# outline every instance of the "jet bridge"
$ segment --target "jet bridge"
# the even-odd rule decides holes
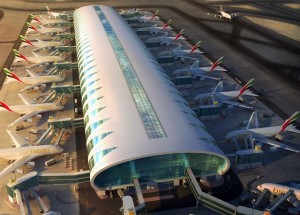
[[[271,212],[275,210],[283,203],[289,198],[293,195],[294,191],[293,189],[289,189],[285,194],[280,194],[268,207],[268,208]]]
[[[190,167],[187,167],[185,171],[186,178],[192,192],[197,202],[197,207],[199,203],[201,205],[202,205],[220,214],[227,215],[262,215],[265,213],[264,212],[249,208],[241,206],[237,207],[219,199],[203,192],[200,187]]]
[[[69,129],[79,127],[84,127],[84,119],[82,118],[78,118],[74,119],[70,118],[65,118],[61,119],[49,119],[48,122],[48,127],[51,127],[55,129]]]
[[[55,66],[59,69],[67,69],[69,70],[74,69],[78,69],[78,63],[76,62],[73,63],[69,62],[62,62],[58,63],[54,63]]]

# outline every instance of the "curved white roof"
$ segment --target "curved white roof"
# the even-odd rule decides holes
[[[113,166],[127,161],[150,156],[177,153],[196,153],[213,154],[223,158],[227,164],[221,174],[225,173],[229,167],[229,162],[221,150],[215,145],[212,137],[208,134],[203,125],[198,119],[169,79],[165,74],[163,70],[134,32],[115,10],[106,6],[86,6],[74,11],[74,20],[82,97],[87,139],[88,157],[91,170],[91,181],[95,178],[97,174]]]

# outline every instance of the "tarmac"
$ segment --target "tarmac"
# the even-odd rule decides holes
[[[260,2],[222,2],[225,11],[238,12],[238,17],[231,22],[205,15],[219,9],[219,5],[212,1],[207,2],[194,0],[182,1],[177,0],[170,6],[168,1],[150,1],[142,0],[137,3],[132,1],[102,1],[101,3],[124,8],[138,7],[153,10],[160,9],[160,14],[163,20],[173,19],[172,26],[179,30],[185,27],[187,40],[193,44],[200,39],[202,41],[201,49],[210,60],[215,60],[222,56],[226,56],[223,65],[229,70],[228,75],[233,78],[237,78],[245,82],[255,76],[254,91],[262,95],[254,106],[262,112],[275,113],[275,116],[270,119],[262,119],[262,126],[279,125],[294,112],[300,109],[299,71],[300,71],[299,50],[300,44],[291,38],[298,34],[294,32],[292,36],[280,34],[281,22],[287,22],[287,26],[299,21],[299,5],[293,1],[277,2],[270,1]],[[253,189],[258,183],[269,182],[286,182],[299,180],[299,155],[279,149],[275,152],[271,152],[265,146],[264,168],[250,170],[239,174],[244,187],[254,178],[263,175],[264,177],[252,184]],[[0,9],[5,13],[0,22],[1,26],[0,37],[0,66],[5,65],[5,60],[9,54],[20,31],[29,13],[44,10],[44,3],[16,1],[0,1]],[[225,153],[231,153],[232,147],[224,143],[224,136],[230,131],[240,128],[240,123],[249,118],[251,112],[235,108],[231,109],[225,109],[226,119],[204,122],[208,130],[215,138]],[[86,198],[79,199],[80,214],[98,214],[94,207],[100,203],[91,187],[83,184],[78,195],[85,195]],[[213,89],[215,81],[208,81],[203,88],[203,83],[199,80],[194,82],[192,90],[183,90],[187,94],[186,98],[189,102],[198,93]],[[91,4],[96,2],[65,2],[47,3],[53,11],[64,10]],[[8,104],[21,103],[13,89],[0,90],[0,99],[4,98]],[[288,133],[285,138],[291,146],[299,147],[300,136]],[[81,145],[77,145],[82,151],[82,156],[79,163],[80,168],[84,168],[84,144],[80,141]],[[227,89],[235,89],[240,86],[228,79],[226,85]],[[273,19],[272,29],[261,23],[262,19]],[[1,115],[1,126],[9,124],[12,120]],[[0,134],[5,142],[10,143],[4,129],[0,129]],[[250,22],[247,17],[258,17],[256,22]],[[72,195],[66,194],[65,197],[72,196],[68,199],[75,205]],[[0,194],[5,194],[6,190],[2,185]],[[116,204],[113,211],[120,205],[120,201],[115,200]],[[18,210],[9,209],[5,213],[13,213]],[[154,214],[171,214],[172,211],[164,212]],[[174,68],[167,68],[167,73],[171,73]],[[77,136],[83,132],[79,130],[75,132]],[[66,203],[60,206],[66,209]],[[190,213],[198,214],[192,209]],[[222,124],[228,125],[225,129]],[[202,57],[203,63],[207,61]],[[272,2],[272,7],[268,4]]]

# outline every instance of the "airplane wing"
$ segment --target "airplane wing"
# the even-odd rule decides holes
[[[42,82],[37,82],[39,83],[32,84],[27,86],[20,90],[21,92],[26,91],[33,88],[38,86],[44,83]]]
[[[25,69],[28,74],[32,77],[36,77],[40,75],[36,75],[38,74],[27,69]]]
[[[258,141],[275,147],[280,148],[294,152],[298,153],[299,151],[300,153],[300,150],[298,150],[285,144],[269,139],[265,138],[265,139],[258,138],[254,138]]]
[[[26,114],[21,117],[20,117],[12,123],[8,126],[13,126],[25,120],[29,119],[29,118],[34,116],[40,113],[46,112],[44,111],[46,110],[42,110],[38,111],[34,111],[30,113]]]
[[[24,104],[28,105],[36,103],[35,102],[24,95],[20,94],[17,95],[22,99],[23,103],[24,101]]]
[[[42,56],[37,53],[32,51],[31,53],[36,57],[40,57]]]
[[[16,147],[16,148],[30,146],[32,145],[25,139],[21,137],[12,131],[8,130],[7,131],[7,132],[11,138],[13,142]]]
[[[202,77],[208,79],[212,79],[218,81],[220,81],[222,79],[209,76],[203,75],[202,75],[195,73],[196,74],[193,73],[191,74],[197,77]]]
[[[0,178],[4,177],[5,176],[19,167],[24,164],[25,164],[35,158],[39,156],[34,155],[36,156],[26,156],[16,160],[0,172]]]
[[[237,106],[244,108],[251,109],[253,109],[253,107],[249,106],[236,102],[224,100],[217,99],[218,102],[227,104]]]

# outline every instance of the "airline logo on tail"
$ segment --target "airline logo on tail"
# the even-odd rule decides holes
[[[46,4],[47,13],[51,15],[52,15],[52,12],[48,6]]]
[[[34,46],[29,40],[24,37],[25,36],[20,35],[19,38],[24,42],[32,46]]]
[[[16,57],[22,58],[23,59],[29,62],[30,62],[24,55],[20,53],[15,49],[13,49],[13,51]]]
[[[175,36],[175,40],[176,40],[185,33],[185,29],[183,29]]]
[[[195,44],[197,45],[194,45],[191,49],[190,53],[189,54],[193,53],[195,50],[199,48],[202,42],[203,41],[199,41]]]
[[[154,17],[158,16],[159,12],[159,10],[157,10],[152,16],[150,19],[151,21]]]
[[[218,66],[223,62],[224,57],[220,57],[212,66],[209,72],[211,72]]]
[[[254,79],[251,79],[244,87],[243,86],[239,92],[238,96],[237,97],[241,96],[244,92],[252,86],[254,82]]]
[[[281,130],[278,132],[280,133],[284,131],[288,126],[289,125],[295,122],[300,115],[300,111],[298,111],[294,113],[289,119],[285,120],[285,121],[282,126]]]
[[[38,22],[41,24],[42,24],[40,20],[32,14],[30,14],[30,15],[33,21],[34,20]]]
[[[4,73],[8,76],[8,77],[13,78],[20,82],[24,82],[21,80],[20,79],[17,75],[16,75],[6,68],[3,68]]]
[[[172,19],[171,19],[167,21],[167,24],[166,22],[162,29],[163,30],[169,26],[170,26],[170,24],[172,21]]]
[[[9,112],[13,112],[6,104],[0,101],[0,107],[2,107],[9,111]]]
[[[26,22],[26,23],[28,27],[29,28],[37,32],[39,32],[37,29],[28,22]]]

